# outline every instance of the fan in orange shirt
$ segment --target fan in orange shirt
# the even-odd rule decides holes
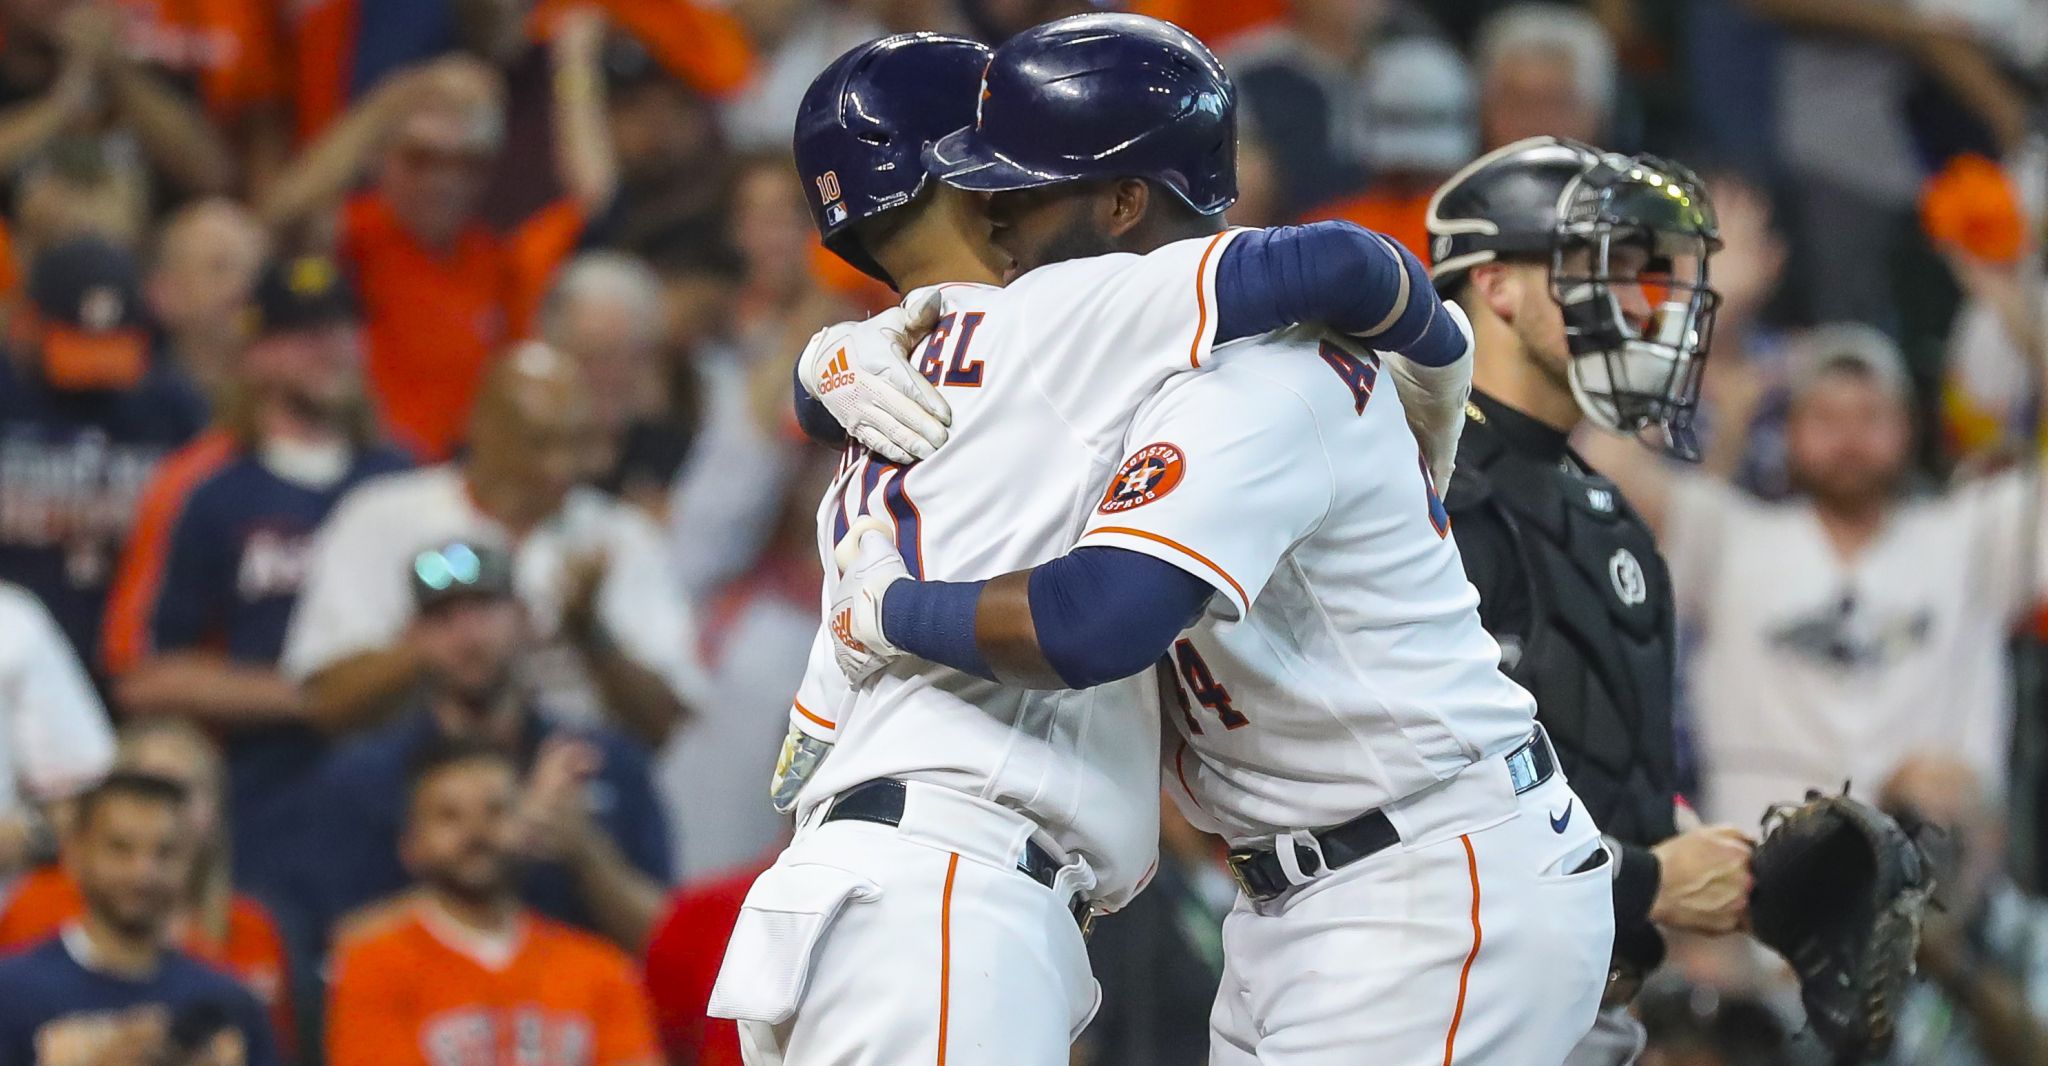
[[[291,231],[329,211],[339,211],[337,258],[351,271],[362,302],[366,331],[366,376],[383,424],[395,440],[431,460],[446,459],[461,442],[486,367],[508,343],[526,336],[546,280],[579,243],[586,223],[609,206],[618,185],[617,165],[608,134],[600,54],[606,26],[594,9],[579,8],[557,18],[552,43],[557,169],[568,194],[509,233],[495,233],[478,218],[481,201],[504,136],[503,89],[496,72],[474,59],[448,58],[394,75],[304,152],[268,191],[258,211],[271,227]],[[349,198],[346,191],[371,168],[377,176],[371,191]]]
[[[230,890],[222,804],[224,771],[218,750],[204,734],[178,719],[147,719],[128,725],[120,735],[116,767],[177,781],[187,790],[189,815],[197,824],[195,831],[204,842],[184,900],[170,925],[178,947],[200,961],[212,963],[234,976],[268,1009],[286,1060],[296,1055],[296,1022],[290,994],[288,960],[282,937],[268,911],[254,899]],[[21,949],[57,935],[63,925],[83,915],[85,903],[76,882],[66,870],[53,864],[22,877],[0,915],[0,954]]]
[[[454,743],[421,759],[415,769],[401,854],[419,882],[417,890],[348,919],[337,936],[328,1026],[328,1066],[487,1066],[514,1061],[530,1066],[656,1066],[660,1060],[649,1008],[631,959],[608,943],[530,912],[518,903],[513,854],[518,833],[516,768],[505,754],[494,748]]]

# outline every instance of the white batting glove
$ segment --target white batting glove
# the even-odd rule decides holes
[[[832,637],[835,660],[850,683],[858,686],[904,653],[889,642],[883,631],[881,611],[884,594],[891,584],[911,577],[885,524],[871,515],[856,519],[834,549],[837,574],[828,626]]]
[[[814,334],[798,361],[798,378],[804,390],[821,403],[853,440],[894,463],[910,463],[930,456],[947,438],[952,412],[938,390],[912,367],[911,353],[938,320],[940,303],[937,287],[914,290],[903,302],[864,321],[832,325]]]
[[[1466,340],[1464,356],[1447,366],[1433,367],[1419,364],[1396,352],[1381,352],[1382,364],[1391,372],[1411,430],[1416,439],[1438,493],[1448,493],[1458,444],[1465,424],[1465,410],[1471,389],[1473,370],[1473,331],[1468,316],[1456,302],[1443,302]]]

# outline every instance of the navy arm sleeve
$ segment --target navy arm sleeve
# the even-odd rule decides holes
[[[1426,267],[1400,244],[1352,223],[1333,221],[1251,231],[1240,235],[1224,249],[1217,271],[1217,344],[1303,323],[1318,323],[1368,340],[1378,349],[1398,352],[1423,365],[1444,366],[1457,361],[1465,352],[1465,340],[1434,290]]]
[[[845,430],[836,420],[821,401],[810,395],[793,370],[794,402],[794,413],[799,426],[806,436],[817,443],[836,448],[845,446],[848,440]]]
[[[1213,591],[1206,582],[1173,565],[1136,552],[1111,547],[1084,547],[1033,569],[1028,580],[1029,603],[1041,654],[1068,688],[1083,689],[1136,674],[1153,664],[1200,612]],[[919,657],[991,680],[996,678],[974,641],[974,616],[983,582],[899,582],[888,589],[883,602],[883,631],[894,645]]]

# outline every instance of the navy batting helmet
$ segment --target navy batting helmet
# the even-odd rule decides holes
[[[962,38],[929,33],[909,33],[882,38],[855,47],[835,60],[813,81],[801,102],[793,136],[794,157],[814,220],[825,246],[850,264],[883,282],[894,283],[847,232],[854,223],[909,202],[918,194],[927,176],[920,157],[928,143],[972,120],[976,87],[991,54],[987,46]]]
[[[1236,200],[1235,90],[1218,61],[1196,38],[1170,23],[1131,14],[1100,13],[1073,16],[1021,32],[998,48],[984,75],[973,125],[945,137],[925,152],[926,168],[948,184],[965,189],[990,192],[1030,188],[1077,180],[1142,177],[1168,188],[1202,215],[1219,213]]]

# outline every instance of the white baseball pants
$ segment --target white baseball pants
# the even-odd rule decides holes
[[[1071,1042],[1094,1014],[1099,997],[1079,927],[1068,908],[1072,882],[1087,876],[1071,866],[1060,873],[1061,891],[1049,889],[1015,868],[1034,825],[1016,813],[947,788],[912,782],[900,827],[845,821],[806,825],[749,892],[714,991],[710,1014],[737,1019],[748,1066],[1067,1066]]]
[[[1224,924],[1225,973],[1212,1013],[1212,1066],[1477,1066],[1558,1066],[1593,1025],[1607,976],[1612,940],[1611,857],[1591,869],[1572,873],[1604,851],[1595,828],[1561,773],[1517,797],[1498,758],[1477,763],[1451,782],[1388,809],[1405,843],[1333,872],[1266,904],[1240,899]]]

